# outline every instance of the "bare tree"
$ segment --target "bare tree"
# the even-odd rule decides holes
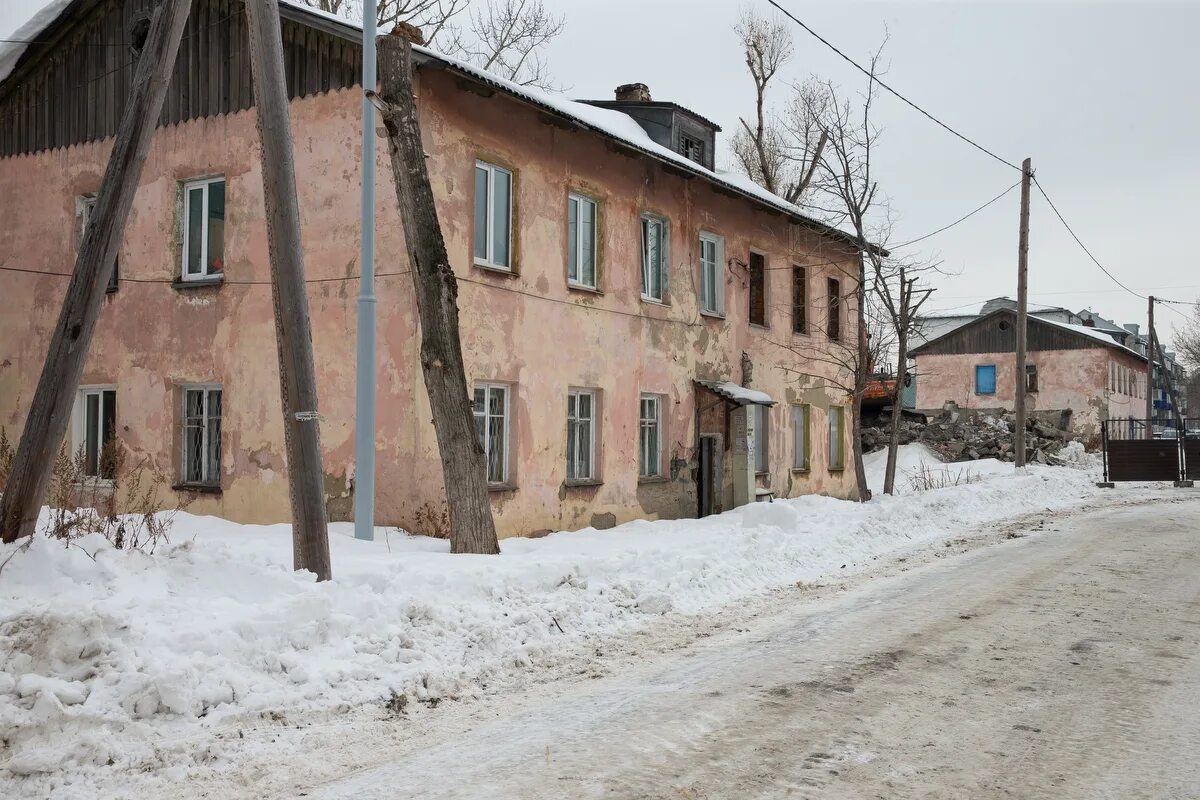
[[[792,55],[793,47],[790,31],[780,19],[763,17],[751,8],[744,8],[734,29],[739,39],[745,61],[755,87],[755,115],[753,123],[740,117],[740,126],[732,138],[731,147],[736,163],[746,175],[769,191],[793,203],[799,203],[812,179],[825,141],[824,133],[814,115],[820,113],[825,98],[824,85],[812,79],[796,87],[793,102],[782,119],[767,107],[767,93],[773,80]]]
[[[546,46],[562,32],[565,26],[565,17],[548,12],[542,0],[490,0],[473,6],[470,0],[374,0],[380,29],[386,30],[402,22],[420,27],[428,45],[448,55],[459,58],[521,85],[555,88],[544,55]],[[303,0],[309,6],[354,19],[361,19],[363,0]]]
[[[466,31],[452,26],[446,52],[522,85],[555,89],[544,58],[544,47],[560,34],[565,26],[565,17],[549,13],[541,0],[493,0],[483,7],[471,10]]]
[[[1172,338],[1175,349],[1178,351],[1181,361],[1193,372],[1200,371],[1200,303],[1192,307],[1191,314],[1180,327],[1174,327]]]
[[[881,195],[873,171],[873,149],[881,131],[871,118],[877,92],[876,80],[883,49],[882,44],[870,58],[867,86],[857,99],[839,96],[836,86],[827,81],[824,91],[817,94],[819,104],[808,110],[821,129],[825,142],[817,158],[817,177],[812,189],[822,197],[819,203],[840,218],[839,224],[852,230],[861,256],[858,280],[854,286],[860,317],[859,353],[854,361],[854,455],[856,475],[861,497],[868,500],[870,494],[862,461],[861,438],[861,405],[869,374],[878,356],[872,355],[867,335],[870,321],[865,316],[868,310],[868,293],[878,295],[876,289],[889,275],[888,251],[881,243],[886,242],[890,224],[887,202]],[[798,95],[799,102],[805,102],[804,96]]]
[[[932,289],[916,289],[920,272],[936,268],[934,264],[906,263],[901,262],[890,274],[880,269],[871,285],[886,314],[895,342],[896,357],[895,384],[892,393],[892,418],[885,471],[884,493],[893,495],[900,434],[900,423],[902,416],[902,393],[907,373],[909,342],[912,335],[919,332],[920,321],[918,316],[920,308],[931,295]]]
[[[854,474],[858,499],[866,502],[871,496],[862,459],[861,436],[861,406],[869,376],[895,352],[895,331],[888,313],[874,291],[863,291],[868,279],[863,265],[864,259],[859,258],[856,268],[844,273],[839,285],[845,288],[836,295],[826,295],[810,306],[811,320],[809,324],[817,335],[772,342],[777,346],[792,353],[796,358],[787,360],[781,370],[814,385],[820,384],[845,393],[852,403],[851,429],[850,433]],[[830,254],[829,260],[821,265],[830,266],[846,262],[846,253]],[[827,366],[819,377],[808,372],[808,364]],[[796,252],[795,259],[799,264],[812,253]],[[846,318],[855,319],[852,329],[842,321]]]

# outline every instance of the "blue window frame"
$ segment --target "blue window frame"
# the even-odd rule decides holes
[[[985,395],[994,395],[996,392],[996,369],[995,365],[977,365],[975,368],[975,390],[976,394]]]

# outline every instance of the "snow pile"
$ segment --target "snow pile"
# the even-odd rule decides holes
[[[152,555],[115,550],[97,536],[69,546],[38,537],[28,547],[0,546],[0,637],[0,724],[8,750],[0,758],[0,776],[52,772],[70,764],[152,769],[199,755],[170,751],[163,732],[214,732],[286,712],[288,721],[388,700],[395,692],[417,701],[474,694],[518,675],[523,667],[583,657],[584,645],[671,611],[695,613],[796,581],[815,581],[863,566],[878,554],[949,537],[1022,513],[1065,506],[1096,492],[1089,472],[1035,466],[1022,474],[999,462],[984,481],[862,504],[815,496],[750,505],[709,519],[629,523],[607,531],[592,530],[504,541],[500,557],[450,556],[447,542],[393,533],[370,543],[354,540],[348,523],[331,526],[335,580],[322,584],[292,570],[289,526],[252,526],[180,513],[169,546]],[[905,447],[902,464],[928,463],[929,453]]]
[[[925,444],[916,443],[898,447],[894,489],[897,494],[911,494],[920,490],[913,483],[924,484],[927,480],[940,485],[964,484],[978,481],[988,477],[1012,475],[1014,471],[1013,465],[993,458],[982,459],[966,462],[947,462]],[[865,454],[863,459],[868,484],[874,493],[882,492],[885,480],[887,453],[887,449]]]

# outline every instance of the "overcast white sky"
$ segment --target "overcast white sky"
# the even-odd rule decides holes
[[[1128,285],[1142,292],[1191,301],[1200,296],[1200,273],[1182,239],[1197,226],[1194,185],[1200,184],[1200,108],[1193,39],[1200,26],[1200,4],[1065,2],[822,2],[781,0],[793,13],[858,60],[865,59],[888,30],[888,82],[947,123],[1013,162],[1030,155],[1039,179],[1093,253]],[[719,123],[721,160],[729,162],[725,145],[739,115],[751,112],[750,84],[731,29],[739,4],[736,0],[546,0],[567,16],[567,29],[548,54],[555,75],[575,97],[609,98],[616,84],[638,81],[648,84],[655,99],[678,102]],[[1017,181],[1019,175],[959,141],[886,94],[876,116],[885,129],[876,157],[878,179],[901,215],[896,240],[916,238],[952,221]],[[1019,195],[1016,191],[970,220],[923,243],[959,276],[938,279],[932,309],[973,308],[989,297],[1014,293]],[[1121,291],[1086,258],[1035,191],[1031,210],[1030,302],[1091,309],[1122,322],[1144,322],[1146,302]],[[795,52],[786,80],[814,73],[853,89],[862,84],[853,69],[798,28],[794,28]],[[11,32],[43,4],[41,0],[0,1],[0,37]],[[1166,339],[1180,316],[1160,309],[1160,329]],[[769,11],[765,0],[748,0]]]

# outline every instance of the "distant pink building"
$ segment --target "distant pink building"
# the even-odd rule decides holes
[[[753,500],[760,493],[854,497],[845,378],[823,361],[796,354],[855,342],[857,253],[852,237],[821,224],[741,177],[713,170],[717,126],[685,108],[651,100],[643,86],[623,87],[616,100],[588,105],[517,87],[466,65],[418,48],[417,96],[441,224],[458,279],[464,352],[500,535],[607,526],[631,519],[704,515]],[[239,0],[196,0],[160,126],[147,161],[78,396],[70,443],[91,456],[110,440],[171,479],[163,505],[190,498],[191,510],[254,523],[287,520],[288,506],[261,177],[243,14]],[[124,43],[144,1],[81,2],[28,38],[45,42],[0,60],[0,207],[0,421],[14,438],[23,424],[133,72]],[[359,230],[359,29],[325,15],[284,5],[284,33],[319,391],[327,502],[332,519],[348,519],[354,490],[354,359]],[[436,535],[446,527],[442,476],[419,359],[417,315],[386,152],[381,142],[378,220],[378,522]]]
[[[1027,345],[1027,407],[1033,413],[1064,416],[1072,431],[1088,444],[1098,444],[1102,420],[1145,416],[1145,358],[1097,329],[1030,316],[1028,320]],[[1016,311],[1001,308],[918,346],[911,353],[917,369],[917,411],[935,412],[952,403],[963,409],[1013,410],[1016,393],[1015,359]]]

